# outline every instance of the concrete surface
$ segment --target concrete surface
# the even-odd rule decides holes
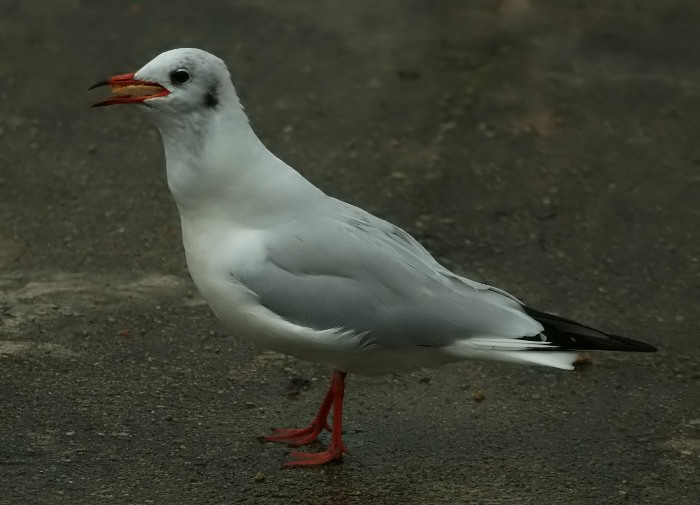
[[[694,0],[568,2],[523,0],[423,2],[419,0],[283,2],[269,0],[136,2],[38,1],[4,0],[0,5],[0,375],[0,504],[457,503],[482,504],[700,504],[700,358],[698,308],[700,297],[700,45],[698,38],[699,3]],[[572,373],[485,363],[468,363],[395,377],[349,378],[345,433],[352,452],[341,466],[282,470],[287,447],[256,441],[269,427],[301,425],[310,419],[324,390],[327,372],[322,366],[256,350],[219,326],[192,287],[185,268],[176,210],[166,189],[161,145],[155,130],[135,108],[87,109],[101,94],[86,87],[107,75],[134,70],[163,50],[181,46],[201,46],[229,62],[253,125],[270,148],[330,193],[362,206],[412,231],[441,261],[464,274],[505,288],[533,305],[657,344],[657,355],[593,354],[590,368]]]

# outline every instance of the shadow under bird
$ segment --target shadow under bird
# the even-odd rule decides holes
[[[188,269],[200,292],[226,327],[261,347],[329,365],[333,370],[329,388],[311,425],[300,429],[277,429],[264,439],[299,446],[312,443],[324,429],[332,431],[328,450],[315,453],[293,451],[287,466],[314,465],[342,459],[347,449],[342,440],[342,406],[346,373],[378,374],[430,367],[467,359],[486,359],[571,369],[579,351],[596,350],[654,352],[655,347],[528,307],[506,291],[462,277],[441,266],[415,239],[401,229],[358,208],[327,195],[270,152],[255,135],[239,101],[224,61],[200,49],[182,48],[164,52],[134,73],[116,75],[93,86],[109,86],[113,95],[94,105],[138,104],[158,127],[164,144],[168,184],[179,210]]]

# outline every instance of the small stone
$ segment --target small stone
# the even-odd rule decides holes
[[[580,369],[585,368],[593,364],[593,362],[590,356],[583,354],[579,354],[573,362],[572,364],[575,369]]]

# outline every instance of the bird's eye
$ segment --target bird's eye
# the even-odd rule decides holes
[[[176,85],[182,84],[186,82],[190,79],[190,74],[184,69],[178,69],[173,71],[169,75],[172,83]]]

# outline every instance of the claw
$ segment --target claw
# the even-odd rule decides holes
[[[298,429],[273,429],[272,434],[263,437],[264,441],[283,442],[293,446],[308,445],[315,441],[323,430],[331,431],[331,443],[326,451],[315,453],[308,453],[297,451],[291,451],[291,461],[284,463],[284,467],[318,465],[336,461],[341,461],[343,453],[349,452],[342,442],[342,409],[345,373],[338,371],[334,371],[330,386],[318,411],[311,423],[307,427]],[[334,410],[332,427],[328,422],[328,416],[332,406]]]
[[[311,466],[324,464],[335,461],[342,461],[343,453],[348,452],[345,446],[333,447],[332,445],[325,451],[314,453],[309,453],[298,451],[292,451],[290,454],[291,460],[284,463],[283,467],[306,466]]]

